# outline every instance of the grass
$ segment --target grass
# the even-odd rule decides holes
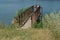
[[[22,8],[16,12],[16,16],[15,17],[17,17],[19,15],[23,14],[29,9],[31,8],[29,7],[24,7],[26,8]]]
[[[42,18],[42,24],[40,23],[39,24],[35,24],[35,28],[21,29],[14,26],[13,24],[10,28],[6,23],[5,25],[2,25],[2,23],[0,23],[0,40],[60,40],[60,12],[56,13],[45,14],[45,16],[43,16],[43,18]],[[41,27],[41,26],[43,26]],[[37,28],[37,27],[39,27]],[[38,29],[39,28],[39,29]]]
[[[55,40],[60,40],[60,12],[56,12],[58,13],[53,13],[47,14],[43,17],[42,21],[43,23],[43,27],[46,28],[50,29],[53,34],[55,38]]]
[[[31,28],[33,29],[22,29],[16,30],[18,29],[11,29],[13,30],[9,29],[11,30],[4,29],[0,29],[0,40],[53,40],[54,39],[51,32],[49,31],[51,30],[45,29],[37,29]]]
[[[54,40],[54,38],[52,32],[48,29],[43,28],[39,29],[33,28],[23,29],[17,28],[13,25],[14,26],[10,27],[7,25],[0,25],[1,29],[0,27],[0,40]]]

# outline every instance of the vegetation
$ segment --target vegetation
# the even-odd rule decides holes
[[[60,40],[60,12],[56,13],[54,13],[46,14],[43,18],[42,20],[43,24],[43,28],[48,28],[50,31],[51,29],[51,31],[53,34],[55,38],[55,40]]]
[[[6,24],[4,25],[3,26],[1,22],[0,25],[0,40],[60,40],[60,12],[56,13],[45,14],[45,16],[43,16],[42,21],[42,22],[37,24],[36,22],[35,27],[35,28],[22,29],[18,28],[13,25],[10,27]],[[36,29],[39,28],[41,29]],[[41,25],[41,23],[42,23],[42,24]]]
[[[23,14],[24,12],[25,14],[25,10],[26,11],[31,7],[25,7],[27,8],[23,8],[19,10],[18,11],[16,15],[16,17],[19,15]]]
[[[43,28],[43,25],[42,21],[38,23],[37,21],[34,25],[34,28],[40,28],[38,29]]]
[[[43,28],[44,30],[44,28],[48,29],[52,32],[55,39],[56,40],[60,40],[60,12],[55,13],[51,12],[53,13],[45,14],[42,19],[42,20],[43,21],[37,24],[36,22],[34,28]]]
[[[29,29],[21,29],[15,28],[17,29],[0,29],[0,40],[49,40],[47,39],[51,40],[55,39],[53,38],[52,33],[50,30],[46,29],[33,29],[35,28]]]

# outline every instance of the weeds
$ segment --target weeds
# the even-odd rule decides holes
[[[60,12],[56,13],[53,13],[47,14],[44,16],[43,17],[41,22],[40,23],[36,23],[34,24],[34,28],[28,29],[19,29],[14,25],[13,24],[10,28],[7,24],[2,25],[4,24],[0,23],[0,40],[60,40]],[[36,29],[36,28],[40,28],[41,29]],[[18,29],[18,30],[17,31],[17,29]]]

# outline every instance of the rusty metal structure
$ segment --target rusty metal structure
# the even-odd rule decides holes
[[[32,6],[27,9],[19,15],[16,17],[15,18],[20,27],[24,26],[24,25],[27,21],[29,18],[30,16],[31,18],[31,25],[33,26],[34,23],[37,22],[38,19],[41,13],[41,11],[40,13],[41,7],[38,5],[34,6]]]

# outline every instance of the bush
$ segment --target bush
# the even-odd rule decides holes
[[[43,28],[43,24],[42,21],[39,23],[36,22],[34,25],[34,28]]]
[[[51,31],[51,33],[52,31],[55,38],[55,40],[60,40],[60,12],[54,13],[53,12],[49,14],[45,14],[45,15],[42,20],[43,24],[43,27],[46,28],[50,29]]]

